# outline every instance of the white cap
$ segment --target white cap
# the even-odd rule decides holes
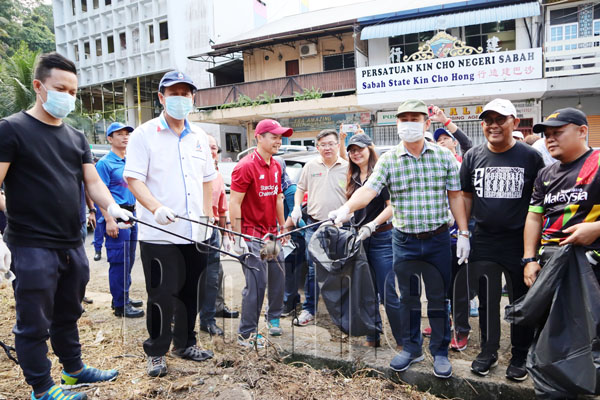
[[[483,112],[479,115],[479,119],[483,119],[483,118],[488,111],[494,111],[502,115],[507,116],[511,115],[517,118],[517,112],[514,106],[511,101],[504,99],[500,99],[498,98],[491,101],[484,106]]]
[[[514,138],[518,138],[522,140],[524,140],[524,136],[522,132],[520,131],[514,131],[513,130],[512,135]]]
[[[431,132],[427,131],[425,131],[424,134],[424,138],[427,139],[432,142],[435,142],[433,136]]]

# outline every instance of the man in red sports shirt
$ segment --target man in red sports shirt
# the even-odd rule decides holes
[[[242,159],[233,170],[229,204],[230,216],[235,231],[262,239],[267,233],[277,233],[277,222],[282,228],[285,222],[284,213],[283,194],[281,188],[281,166],[272,157],[280,148],[283,136],[288,137],[292,135],[292,129],[283,127],[276,121],[268,119],[259,122],[255,130],[257,145],[255,151]],[[239,345],[264,347],[265,340],[257,331],[259,318],[266,287],[268,286],[267,328],[270,335],[277,336],[282,334],[279,321],[283,308],[284,282],[284,263],[283,252],[280,252],[275,259],[261,261],[260,258],[250,257],[248,261],[254,269],[243,268],[247,283],[242,293],[242,310],[240,324],[238,330],[238,341]],[[236,238],[234,248],[238,253],[252,253],[258,256],[262,247],[259,243]]]

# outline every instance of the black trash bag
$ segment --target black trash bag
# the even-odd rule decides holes
[[[529,350],[526,365],[528,371],[533,380],[536,394],[539,398],[550,399],[575,398],[579,395],[599,394],[600,383],[600,349],[598,336],[600,325],[600,286],[592,269],[585,256],[585,248],[567,245],[555,253],[548,261],[527,294],[519,299],[513,304],[506,307],[505,319],[509,322],[536,327],[534,341]]]
[[[353,336],[374,335],[382,332],[382,324],[380,315],[377,295],[366,256],[361,241],[356,240],[356,236],[352,232],[329,225],[319,227],[313,235],[308,246],[309,252],[313,258],[316,270],[316,277],[324,302],[332,320],[337,327],[345,333]]]

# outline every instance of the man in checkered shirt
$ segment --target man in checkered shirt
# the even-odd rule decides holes
[[[356,192],[346,204],[328,215],[339,223],[349,218],[350,213],[367,205],[385,187],[389,189],[393,211],[393,240],[394,268],[398,278],[401,295],[401,309],[403,333],[403,351],[392,359],[391,368],[397,371],[405,371],[410,365],[423,359],[420,319],[421,310],[420,299],[420,280],[418,276],[422,274],[425,284],[428,303],[428,315],[432,333],[429,349],[434,358],[434,374],[441,378],[449,378],[452,374],[452,367],[447,357],[450,338],[449,309],[446,298],[451,279],[451,247],[448,229],[448,201],[459,228],[459,236],[457,244],[457,255],[460,264],[467,259],[469,252],[469,236],[464,202],[461,196],[458,166],[451,151],[424,140],[424,133],[430,126],[427,107],[421,100],[407,100],[400,105],[397,113],[398,133],[402,142],[380,158],[373,173],[365,185]],[[409,263],[419,261],[430,264],[428,269],[422,264]]]

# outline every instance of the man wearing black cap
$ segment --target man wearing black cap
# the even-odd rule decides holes
[[[520,123],[515,107],[509,100],[495,99],[485,105],[480,117],[487,142],[473,148],[467,152],[461,165],[460,178],[468,215],[473,211],[475,226],[471,242],[473,246],[468,267],[469,275],[487,273],[488,279],[478,279],[480,306],[481,351],[471,365],[471,370],[477,375],[486,376],[492,367],[497,366],[500,337],[500,311],[501,283],[499,275],[492,275],[499,265],[509,274],[512,287],[509,297],[511,301],[523,295],[528,290],[523,281],[523,267],[520,262],[523,251],[522,235],[529,201],[533,188],[533,183],[538,172],[544,165],[541,156],[529,146],[514,139],[512,133]],[[511,325],[512,358],[506,373],[507,378],[518,381],[526,380],[525,358],[534,333],[527,327]],[[484,286],[484,281],[491,282]],[[470,277],[469,282],[475,281]]]
[[[172,355],[199,362],[212,357],[212,352],[205,351],[196,346],[195,323],[197,314],[198,282],[207,264],[206,250],[202,246],[191,243],[205,242],[212,236],[212,230],[207,226],[176,218],[180,216],[193,220],[214,222],[212,207],[212,182],[216,177],[216,171],[212,160],[207,136],[204,131],[188,122],[187,116],[193,109],[193,93],[198,89],[191,79],[181,72],[173,71],[165,74],[159,84],[158,98],[165,111],[160,116],[141,125],[132,133],[127,148],[127,158],[123,176],[127,178],[129,188],[143,207],[139,212],[140,227],[139,232],[141,259],[144,271],[148,295],[147,308],[147,325],[149,337],[144,343],[144,350],[148,356],[147,372],[151,376],[164,376],[167,372],[165,356],[173,339]],[[174,328],[171,332],[171,322],[174,314]]]
[[[537,176],[525,226],[524,239],[524,257],[522,262],[525,266],[524,277],[526,286],[532,286],[541,267],[560,246],[568,244],[590,247],[590,251],[586,254],[592,265],[598,266],[600,259],[600,212],[600,175],[599,171],[600,161],[600,150],[592,150],[586,143],[588,131],[588,122],[584,113],[574,108],[558,109],[546,118],[545,122],[534,125],[533,131],[537,133],[543,132],[546,138],[546,144],[551,156],[560,161],[543,169]],[[542,250],[538,253],[537,249],[541,240]],[[596,266],[595,271],[598,279],[600,273]],[[540,254],[538,261],[535,254]]]

